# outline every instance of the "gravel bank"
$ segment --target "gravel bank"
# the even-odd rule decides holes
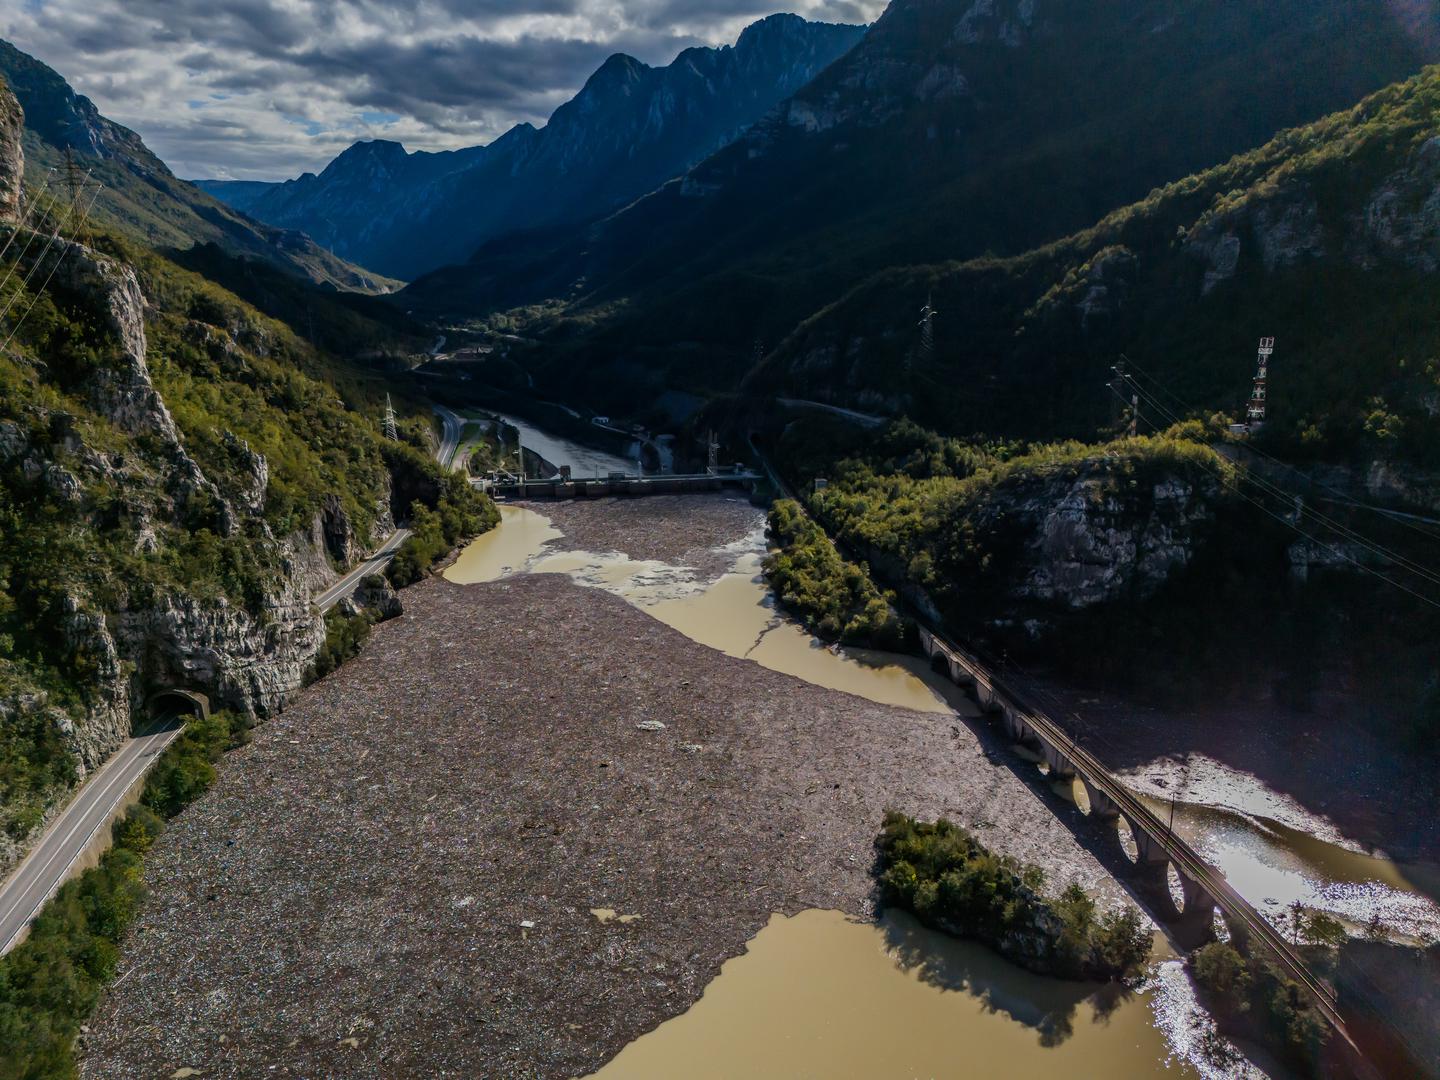
[[[685,1009],[773,912],[819,907],[870,912],[872,843],[885,807],[972,823],[994,847],[1043,866],[1057,883],[1075,879],[1113,898],[1117,890],[1098,864],[1008,768],[992,765],[963,722],[878,705],[808,684],[697,645],[616,596],[550,574],[465,587],[434,579],[405,591],[406,616],[380,626],[361,656],[313,687],[223,763],[219,785],[171,825],[148,861],[151,897],[124,952],[121,977],[96,1014],[86,1044],[86,1077],[167,1077],[185,1068],[204,1076],[578,1076],[592,1071],[637,1036]],[[637,557],[674,557],[676,542],[694,551],[697,539],[662,509],[647,549],[626,515],[662,500],[585,507],[599,518],[590,534],[555,514],[577,546],[621,547],[602,538],[632,530],[622,549]],[[640,916],[601,922],[592,907]]]

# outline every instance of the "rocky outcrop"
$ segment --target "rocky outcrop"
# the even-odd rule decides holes
[[[1296,181],[1279,184],[1223,210],[1204,216],[1186,236],[1184,253],[1205,264],[1202,294],[1235,275],[1243,252],[1251,247],[1268,274],[1306,260],[1333,257],[1370,271],[1388,263],[1431,274],[1440,268],[1440,135],[1420,143],[1402,167],[1381,180],[1353,213],[1326,218],[1307,183]]]
[[[247,442],[228,430],[222,433],[222,442],[238,466],[240,479],[233,495],[238,507],[251,514],[259,514],[263,511],[266,492],[269,480],[268,462],[264,456],[252,450]]]
[[[385,576],[379,573],[366,575],[351,596],[342,601],[341,610],[348,615],[367,613],[380,622],[404,614],[403,600]]]
[[[290,694],[301,686],[307,670],[324,639],[323,620],[311,603],[309,590],[295,577],[281,576],[254,615],[222,599],[203,602],[190,597],[170,596],[153,607],[119,612],[116,618],[116,644],[121,655],[135,665],[137,688],[180,687],[207,693],[215,707],[232,709],[250,714],[269,715],[281,709]]]
[[[1018,578],[1011,592],[1018,598],[1038,601],[1076,611],[1124,598],[1142,598],[1149,595],[1192,559],[1201,541],[1200,530],[1213,519],[1212,490],[1198,490],[1194,483],[1171,475],[1143,487],[1131,488],[1125,482],[1109,475],[1083,475],[1063,483],[1045,482],[1030,484],[1017,498],[1006,498],[991,512],[1007,515],[1025,534]]]
[[[1385,261],[1397,262],[1431,274],[1440,266],[1440,136],[1435,136],[1422,143],[1405,167],[1393,174],[1378,186],[1359,215],[1351,221],[1349,251],[1352,259],[1367,270]]]
[[[131,709],[128,682],[115,641],[103,615],[88,608],[81,597],[70,595],[65,598],[63,612],[63,633],[75,668],[87,674],[84,712],[77,722],[65,725],[67,740],[86,771],[98,766],[131,732]]]
[[[24,124],[24,115],[19,103],[4,82],[0,79],[0,224],[17,222],[20,217],[24,158],[21,140]]]

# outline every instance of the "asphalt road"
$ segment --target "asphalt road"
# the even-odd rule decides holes
[[[11,948],[17,936],[55,891],[97,831],[104,826],[125,792],[137,781],[184,728],[184,715],[174,713],[154,722],[146,731],[127,741],[101,768],[91,775],[0,889],[0,955]],[[396,529],[377,551],[314,599],[317,606],[325,612],[351,593],[365,575],[382,570],[410,535],[409,529]],[[450,410],[436,407],[445,428],[436,456],[442,466],[451,469],[464,427],[464,420]]]
[[[410,534],[409,529],[399,529],[392,533],[378,550],[318,596],[314,601],[321,611],[327,611],[355,590],[362,578],[368,574],[382,571]],[[435,457],[444,468],[454,468],[453,459],[459,447],[465,424],[464,419],[452,411],[440,406],[434,406],[443,423],[443,435]]]
[[[398,529],[389,536],[383,546],[314,599],[321,611],[327,611],[353,592],[362,578],[368,574],[382,571],[411,533],[409,529]]]
[[[127,790],[136,782],[183,729],[184,715],[172,714],[154,723],[146,732],[131,739],[86,781],[70,804],[51,825],[0,890],[0,954],[9,950],[22,930],[54,892],[96,833],[105,826]]]

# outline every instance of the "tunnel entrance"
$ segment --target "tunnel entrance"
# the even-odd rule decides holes
[[[142,716],[136,718],[134,725],[137,730],[167,719],[179,719],[191,717],[208,718],[211,711],[208,697],[198,692],[179,688],[169,688],[158,692],[150,698]]]

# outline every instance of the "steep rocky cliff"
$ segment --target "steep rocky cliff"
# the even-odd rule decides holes
[[[389,479],[375,425],[346,408],[332,388],[301,372],[319,360],[286,330],[211,284],[148,252],[123,260],[112,252],[130,249],[102,231],[91,246],[62,237],[45,244],[10,244],[8,347],[0,357],[0,759],[0,874],[71,785],[104,760],[146,718],[155,692],[175,686],[205,693],[215,706],[259,716],[274,713],[301,684],[325,638],[325,623],[310,597],[392,528]],[[23,160],[13,133],[0,124],[0,160]],[[0,241],[30,235],[13,223],[0,225]]]
[[[24,115],[19,103],[4,82],[0,79],[0,223],[17,221],[20,210],[20,199],[24,168],[22,141],[24,125]]]
[[[1202,538],[1202,529],[1214,519],[1213,505],[1217,484],[1201,488],[1178,476],[1167,476],[1138,489],[1110,476],[1087,476],[1064,481],[1035,483],[1003,503],[986,508],[988,513],[1009,515],[1025,537],[1013,596],[1057,604],[1074,611],[1121,599],[1145,599],[1190,562]]]

